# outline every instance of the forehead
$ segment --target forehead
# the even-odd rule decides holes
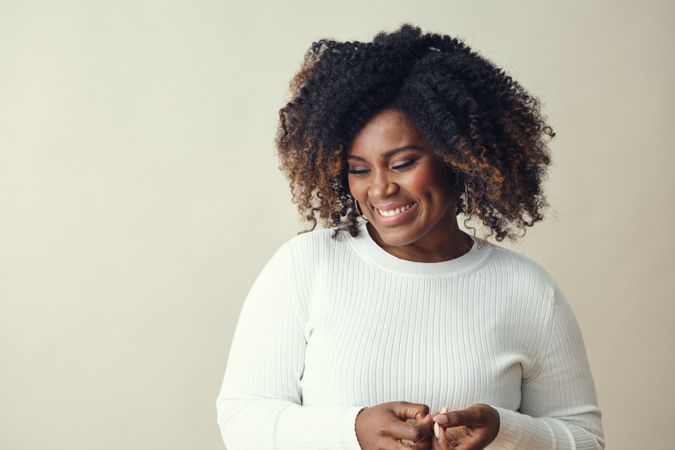
[[[382,154],[391,149],[401,147],[408,145],[415,145],[421,148],[426,148],[426,143],[412,121],[403,113],[397,110],[383,110],[372,117],[354,138],[349,149],[349,154],[362,156],[367,155]]]

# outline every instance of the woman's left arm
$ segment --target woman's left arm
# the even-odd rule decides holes
[[[484,405],[475,405],[465,410],[449,413],[448,418],[452,423],[443,427],[449,437],[467,445],[470,441],[483,444],[466,448],[538,450],[551,449],[604,449],[605,445],[600,410],[597,403],[596,392],[580,328],[572,310],[559,288],[555,286],[553,296],[550,333],[543,342],[544,347],[539,370],[533,377],[522,380],[520,409],[515,411],[506,408]],[[455,448],[437,444],[435,448]],[[498,413],[498,421],[495,413],[495,409]]]
[[[551,331],[540,371],[532,378],[523,380],[521,388],[521,404],[518,412],[503,408],[496,408],[500,416],[500,430],[491,448],[548,449],[605,449],[604,435],[595,388],[580,328],[573,311],[559,288],[555,286],[554,293]]]

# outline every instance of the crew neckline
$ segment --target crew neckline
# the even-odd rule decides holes
[[[358,224],[359,234],[355,237],[349,235],[349,241],[358,253],[378,266],[387,270],[398,273],[419,276],[442,276],[455,275],[468,272],[476,269],[486,262],[492,251],[492,244],[483,239],[468,235],[472,240],[471,249],[466,253],[456,258],[438,262],[420,262],[403,259],[389,253],[376,243],[367,229],[367,222],[363,221]]]

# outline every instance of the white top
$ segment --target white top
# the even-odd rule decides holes
[[[299,235],[282,245],[263,268],[245,299],[234,335],[221,390],[217,400],[218,424],[228,450],[258,449],[319,450],[360,450],[354,429],[356,413],[363,407],[393,401],[425,403],[434,413],[446,404],[452,411],[478,403],[488,403],[500,413],[500,431],[488,449],[604,449],[604,435],[593,380],[579,327],[571,308],[553,278],[539,265],[525,256],[476,237],[470,252],[449,261],[430,263],[414,262],[397,258],[377,245],[362,222],[356,239],[345,232],[331,240],[332,229],[322,229]]]

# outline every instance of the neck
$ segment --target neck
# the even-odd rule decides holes
[[[435,233],[439,237],[428,235],[411,244],[395,246],[390,245],[384,242],[373,225],[368,223],[366,227],[374,241],[382,248],[389,253],[401,259],[417,262],[439,262],[446,261],[457,258],[469,252],[473,244],[471,237],[466,233],[459,229],[455,217],[454,225],[446,228],[443,233]]]

